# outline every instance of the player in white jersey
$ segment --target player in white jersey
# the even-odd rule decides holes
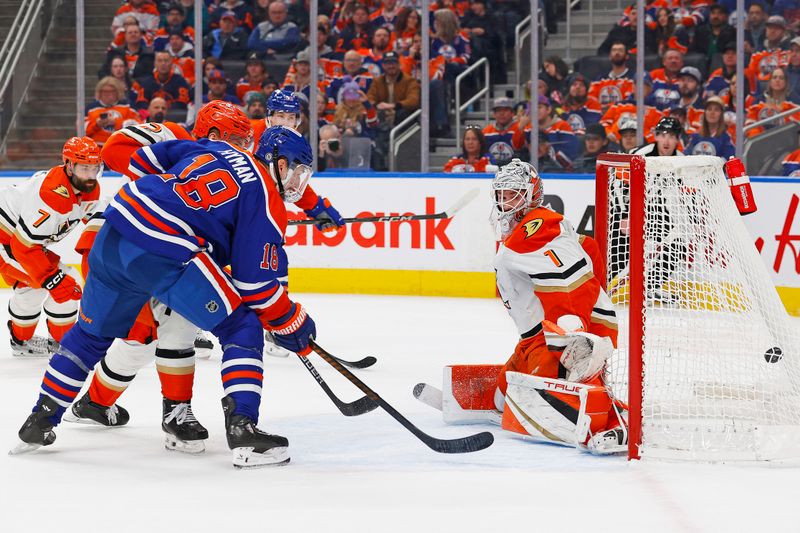
[[[80,275],[73,269],[60,261],[60,257],[47,247],[64,238],[82,221],[87,221],[97,209],[99,190],[98,179],[102,172],[100,149],[92,139],[87,137],[73,137],[66,142],[62,151],[63,165],[39,172],[25,182],[3,189],[0,195],[0,275],[14,288],[9,304],[11,344],[12,354],[19,356],[50,356],[62,336],[76,321],[81,294]],[[45,313],[50,339],[34,335],[42,308]]]

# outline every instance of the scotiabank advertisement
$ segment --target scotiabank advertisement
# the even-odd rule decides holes
[[[491,207],[488,175],[329,173],[315,176],[311,184],[320,194],[327,196],[345,217],[362,217],[441,213],[457,203],[474,189],[478,189],[478,195],[449,219],[350,224],[335,232],[321,233],[309,225],[289,227],[286,238],[290,263],[290,288],[297,292],[325,292],[462,296],[495,296],[492,263],[496,245],[489,219]],[[784,302],[791,313],[800,315],[800,180],[787,178],[753,178],[753,189],[759,210],[743,219]],[[579,232],[592,235],[594,231],[594,177],[587,175],[545,175],[545,204],[567,217]],[[79,235],[78,230],[53,248],[69,264],[79,264],[79,257],[72,250]],[[100,180],[104,196],[115,192],[122,180],[112,174]],[[0,188],[27,178],[31,173],[2,173]],[[289,218],[305,218],[296,207],[288,205]]]

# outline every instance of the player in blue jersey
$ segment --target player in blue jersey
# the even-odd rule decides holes
[[[78,324],[68,332],[46,370],[37,403],[19,433],[22,442],[14,452],[28,451],[55,442],[54,428],[79,391],[91,368],[102,358],[116,336],[124,338],[144,303],[154,296],[199,327],[215,334],[223,347],[222,377],[225,393],[223,400],[227,439],[237,468],[288,463],[288,439],[266,433],[256,428],[261,400],[263,329],[271,330],[277,345],[304,356],[310,352],[309,341],[317,333],[314,322],[299,303],[292,302],[277,278],[287,260],[283,246],[287,217],[284,203],[301,197],[311,173],[311,147],[298,133],[284,127],[271,128],[260,140],[255,156],[226,142],[203,139],[196,141],[169,141],[150,148],[168,150],[181,155],[181,161],[163,174],[148,175],[122,187],[106,211],[106,221],[89,256],[90,269]],[[231,265],[230,276],[220,265]]]

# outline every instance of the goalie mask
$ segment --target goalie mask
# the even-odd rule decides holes
[[[543,186],[542,181],[538,173],[532,165],[515,158],[509,163],[498,170],[492,182],[491,188],[493,207],[491,219],[500,238],[505,239],[528,212],[542,205],[543,197]]]

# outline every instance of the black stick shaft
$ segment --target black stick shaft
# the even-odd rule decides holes
[[[366,217],[350,218],[343,218],[344,222],[350,224],[354,223],[383,222],[393,222],[417,220],[443,219],[448,217],[446,213],[441,213],[418,215],[393,215]],[[314,219],[297,219],[288,221],[288,225],[309,225],[316,224],[318,221]]]
[[[337,407],[344,416],[358,416],[370,412],[378,407],[379,405],[366,396],[350,403],[345,403],[336,396],[307,357],[298,356],[304,366],[314,378],[321,388]]]

